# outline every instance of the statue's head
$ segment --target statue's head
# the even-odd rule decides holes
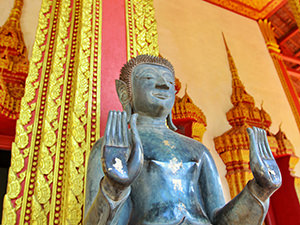
[[[167,117],[168,126],[172,129],[176,129],[171,120],[171,111],[174,103],[175,95],[175,80],[173,67],[169,61],[161,57],[146,55],[140,55],[135,58],[133,58],[126,63],[121,70],[120,79],[116,81],[116,87],[119,98],[124,110],[128,113],[128,119],[132,113],[137,113],[153,117]]]

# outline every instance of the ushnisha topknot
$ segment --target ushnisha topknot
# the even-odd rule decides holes
[[[151,55],[138,55],[137,57],[133,58],[130,59],[122,68],[120,72],[120,76],[119,79],[127,84],[127,90],[129,95],[130,101],[132,96],[131,93],[131,75],[135,67],[141,64],[152,64],[166,67],[168,69],[175,75],[174,69],[172,65],[168,60],[164,58],[159,56],[159,57]]]

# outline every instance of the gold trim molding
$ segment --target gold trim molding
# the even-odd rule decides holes
[[[154,14],[153,0],[125,0],[126,13],[127,47],[127,60],[138,55],[144,54],[148,54],[157,56],[159,55],[158,38],[157,27],[157,23],[155,19]]]

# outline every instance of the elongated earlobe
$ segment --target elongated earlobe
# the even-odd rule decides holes
[[[171,130],[176,131],[177,129],[172,120],[172,112],[170,112],[167,117],[167,124],[168,126]]]

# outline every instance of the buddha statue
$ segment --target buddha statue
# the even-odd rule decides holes
[[[172,122],[171,112],[175,97],[175,85],[174,70],[171,64],[164,58],[146,55],[141,55],[128,61],[121,70],[120,79],[115,81],[117,92],[124,111],[110,111],[107,122],[104,136],[96,142],[90,154],[88,165],[87,175],[84,224],[97,225],[103,224],[134,225],[161,225],[190,224],[201,225],[208,224],[253,225],[262,224],[268,209],[269,197],[281,186],[281,175],[268,144],[265,131],[257,128],[248,128],[250,143],[250,166],[254,177],[236,197],[226,204],[224,199],[219,177],[213,158],[207,148],[200,142],[174,132],[175,128]]]

